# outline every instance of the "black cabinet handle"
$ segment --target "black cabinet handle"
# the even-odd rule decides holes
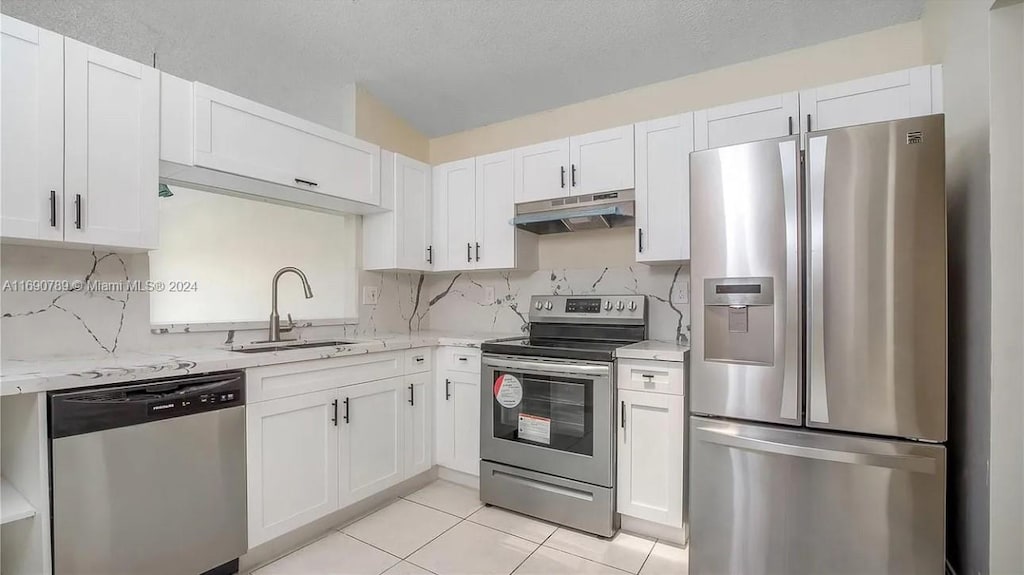
[[[316,187],[319,185],[315,182],[298,178],[295,178],[294,181],[298,184],[302,184],[307,185],[311,187]]]
[[[408,401],[411,406],[415,405],[414,384],[409,384],[408,389],[409,387],[409,392],[410,396]]]
[[[450,383],[451,385],[450,379],[446,379],[445,382],[446,387],[445,388],[445,397],[446,401],[451,399],[451,395],[450,390]]]
[[[346,424],[350,423],[350,402],[349,398],[344,398],[344,405],[345,409],[344,414],[344,420]]]
[[[76,194],[75,203],[76,216],[75,219],[75,225],[76,229],[82,229],[81,208],[81,194]]]
[[[467,243],[467,262],[472,262],[472,245],[471,243]]]
[[[626,423],[626,409],[625,402],[621,400],[620,405],[621,405],[620,410],[620,425],[622,429],[625,429]]]
[[[332,422],[334,426],[338,426],[338,400],[336,399],[332,401],[333,407],[333,411]]]
[[[425,361],[425,358],[422,356],[418,356],[414,358],[414,359],[416,363],[421,363]]]
[[[432,245],[431,245],[427,247],[427,257],[426,259],[427,263],[431,263],[432,265]]]
[[[566,171],[564,166],[561,166],[560,186],[564,189],[566,186],[565,177],[565,173]]]
[[[475,245],[476,253],[475,257],[475,261],[479,262],[480,260],[480,244],[477,242]]]
[[[50,223],[51,227],[56,227],[56,194],[55,190],[51,190],[49,199],[50,205]]]
[[[639,253],[643,253],[644,249],[643,236],[643,232],[642,228],[638,228],[639,242]]]
[[[789,115],[788,120],[788,133],[789,135],[793,135],[793,117]]]
[[[811,130],[811,114],[807,114],[807,131],[810,132]]]
[[[576,182],[576,168],[575,164],[571,164],[571,185],[572,187],[576,187],[577,183]]]

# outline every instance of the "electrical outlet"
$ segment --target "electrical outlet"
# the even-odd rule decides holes
[[[495,290],[493,286],[485,286],[484,290],[485,292],[485,296],[484,298],[487,303],[490,304],[494,303],[496,301]]]
[[[376,305],[379,301],[379,293],[380,291],[378,286],[364,286],[363,291],[362,303],[365,305]]]
[[[689,281],[682,281],[677,284],[671,294],[671,302],[675,304],[689,304]]]

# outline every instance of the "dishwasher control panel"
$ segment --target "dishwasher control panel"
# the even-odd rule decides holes
[[[70,436],[225,409],[245,405],[245,372],[234,371],[153,380],[125,385],[108,386],[68,392],[53,392],[49,394],[51,414],[50,438]]]

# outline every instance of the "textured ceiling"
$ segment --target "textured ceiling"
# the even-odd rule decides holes
[[[428,136],[438,136],[639,86],[920,18],[924,0],[235,0],[3,0],[2,12],[146,63],[157,51],[160,68],[192,80],[199,80],[334,127],[340,127],[343,86],[356,81]]]

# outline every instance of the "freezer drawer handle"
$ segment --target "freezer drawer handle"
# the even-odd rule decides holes
[[[782,443],[737,435],[727,431],[698,426],[698,440],[751,451],[773,453],[782,455],[857,465],[863,465],[930,474],[936,474],[936,463],[934,459],[915,455],[866,453],[851,451],[842,451]]]
[[[492,475],[512,482],[519,483],[527,487],[540,490],[545,491],[559,495],[571,497],[589,502],[594,500],[593,494],[528,478],[522,477],[498,470],[493,470]]]

